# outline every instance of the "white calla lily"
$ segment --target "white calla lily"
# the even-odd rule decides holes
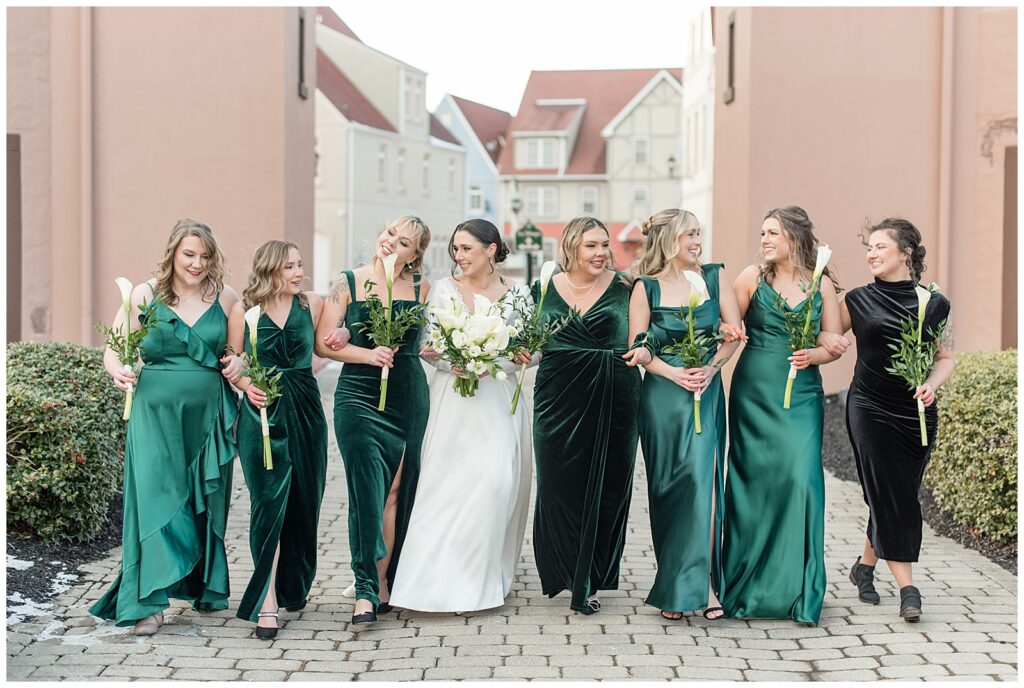
[[[127,315],[130,310],[131,302],[131,294],[134,288],[131,282],[127,279],[123,277],[115,277],[115,282],[119,289],[122,297],[122,303]]]
[[[543,303],[553,275],[557,266],[554,261],[546,261],[541,268],[539,281],[540,289],[540,298],[537,306],[538,310],[542,308]]]
[[[818,281],[822,275],[833,253],[827,244],[821,244],[817,250],[817,256],[813,276],[813,281]]]
[[[249,338],[254,354],[256,351],[258,322],[261,314],[260,307],[257,305],[245,311],[244,318],[249,328]]]
[[[394,275],[396,263],[398,257],[397,253],[391,253],[382,260],[385,276],[386,287],[390,293],[394,283]]]
[[[927,288],[916,286],[915,290],[918,300],[918,324],[917,341],[920,345],[922,341],[923,329],[927,306],[933,293]]]
[[[689,283],[691,287],[691,291],[689,301],[689,308],[697,308],[709,299],[709,294],[707,285],[701,274],[694,271],[688,270],[684,270],[683,275]]]

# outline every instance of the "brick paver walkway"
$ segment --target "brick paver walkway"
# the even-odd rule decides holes
[[[560,679],[876,680],[880,679],[1017,680],[1017,578],[976,553],[925,529],[923,558],[914,573],[924,597],[924,620],[913,625],[898,619],[898,592],[888,571],[879,571],[880,606],[860,604],[846,575],[861,546],[865,512],[858,486],[827,477],[826,565],[829,583],[819,628],[807,628],[788,621],[706,621],[698,615],[671,623],[642,602],[655,574],[648,519],[645,477],[639,460],[619,591],[602,593],[602,612],[588,617],[570,614],[566,595],[550,600],[540,594],[528,529],[515,589],[501,609],[460,615],[399,612],[365,630],[350,629],[351,601],[341,595],[349,582],[344,479],[332,432],[330,468],[322,517],[319,574],[306,609],[299,613],[282,612],[283,629],[272,643],[253,638],[250,623],[234,618],[234,610],[204,615],[195,614],[183,603],[174,603],[165,626],[152,638],[139,638],[88,615],[87,608],[113,580],[120,553],[87,567],[79,585],[54,600],[54,615],[7,627],[7,680],[100,679],[283,680]],[[247,543],[248,498],[238,469],[227,542],[236,599],[252,570]],[[337,369],[331,365],[318,376],[329,410]]]

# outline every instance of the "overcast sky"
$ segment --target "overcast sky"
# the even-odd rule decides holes
[[[531,70],[550,70],[683,67],[688,51],[688,27],[692,9],[681,0],[516,0],[509,2],[486,0],[351,0],[330,5],[365,44],[427,72],[427,105],[432,111],[446,92],[515,113]]]

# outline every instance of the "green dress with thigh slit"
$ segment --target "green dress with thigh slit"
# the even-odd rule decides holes
[[[658,574],[645,602],[662,610],[683,611],[705,608],[708,603],[709,575],[716,593],[721,589],[720,545],[724,476],[725,430],[725,399],[720,375],[716,375],[702,394],[700,409],[702,433],[696,434],[694,419],[694,394],[670,380],[647,371],[644,377],[640,403],[640,440],[647,471],[651,529]],[[680,308],[660,306],[660,286],[656,278],[642,277],[651,311],[649,334],[654,338],[658,351],[676,341],[683,341],[688,335],[687,321],[679,317]],[[713,334],[719,322],[719,264],[707,264],[701,269],[711,297],[693,311],[695,334]],[[670,366],[685,367],[680,357],[668,354],[658,354]],[[709,364],[717,351],[717,344],[712,344],[703,364]],[[710,534],[714,504],[714,535]]]
[[[385,410],[377,411],[382,368],[365,364],[345,363],[340,374],[335,396],[334,422],[337,442],[344,462],[349,501],[348,521],[351,565],[355,578],[355,597],[380,604],[377,562],[387,554],[383,533],[383,512],[389,491],[400,468],[402,472],[397,509],[394,544],[387,574],[389,586],[393,581],[411,513],[419,471],[421,447],[428,420],[429,394],[425,373],[419,358],[420,327],[412,327],[406,333],[390,370]],[[345,317],[349,324],[369,320],[364,301],[355,301],[356,287],[353,272],[345,271],[353,300]],[[360,328],[351,326],[351,344],[371,349],[377,347]],[[415,275],[415,300],[393,300],[394,312],[415,306],[420,295],[419,278]]]
[[[237,398],[222,375],[219,358],[224,355],[227,333],[227,318],[219,302],[215,300],[191,327],[163,302],[157,306],[158,324],[143,338],[141,355],[145,365],[140,373],[125,442],[123,552],[119,575],[107,592],[90,609],[90,613],[125,626],[168,608],[170,598],[191,600],[196,610],[220,610],[228,607],[229,584],[224,542],[235,450],[231,431],[237,416]]]
[[[239,618],[255,621],[267,593],[276,550],[281,545],[274,590],[280,606],[293,611],[303,607],[316,573],[318,522],[326,476],[327,428],[318,385],[312,371],[314,328],[310,308],[295,295],[283,329],[264,312],[257,327],[257,355],[262,366],[275,368],[280,374],[281,395],[267,408],[271,442],[273,469],[267,470],[264,465],[260,412],[244,397],[238,427],[238,447],[240,462],[250,494],[250,546],[254,562],[254,572],[244,593],[237,612]],[[247,324],[245,330],[245,351],[252,353]]]
[[[817,365],[798,371],[794,382],[790,409],[783,408],[791,350],[783,316],[776,304],[776,291],[761,279],[752,298],[745,319],[748,339],[733,375],[729,405],[729,447],[723,544],[723,607],[730,617],[784,619],[816,624],[819,620],[826,584],[824,561],[824,480],[821,456],[824,410],[822,379]],[[812,313],[812,331],[818,332],[822,309],[821,292],[815,292]]]

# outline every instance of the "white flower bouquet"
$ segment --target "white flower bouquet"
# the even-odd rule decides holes
[[[464,397],[473,397],[478,389],[481,376],[488,373],[498,380],[504,380],[507,376],[498,365],[499,359],[507,355],[510,339],[518,334],[516,327],[505,322],[503,315],[502,299],[495,303],[480,295],[474,295],[474,312],[470,313],[459,297],[451,297],[445,302],[431,306],[428,311],[431,327],[428,335],[430,346],[457,372],[453,388]]]

